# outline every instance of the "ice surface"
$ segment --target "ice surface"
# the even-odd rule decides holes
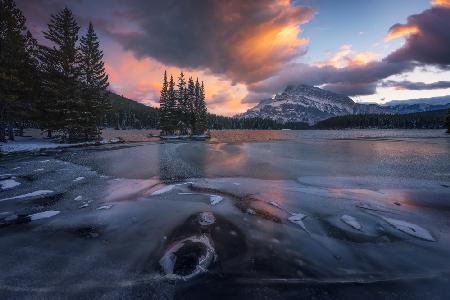
[[[33,214],[29,215],[32,221],[48,218],[52,217],[59,214],[60,212],[61,211],[49,210],[51,211],[46,211]]]
[[[417,225],[403,220],[394,219],[387,217],[385,217],[379,216],[383,219],[388,223],[397,229],[412,236],[428,241],[436,241],[429,231]]]
[[[27,198],[41,196],[47,195],[55,192],[51,190],[39,190],[33,192],[8,198],[0,199],[0,202],[10,200]]]
[[[44,171],[44,168],[39,168],[34,171],[38,172]]]
[[[3,190],[10,189],[15,187],[21,184],[22,183],[15,181],[17,180],[11,179],[7,179],[5,180],[0,180],[0,188]]]
[[[352,227],[357,230],[361,230],[362,228],[361,224],[353,217],[349,215],[344,215],[340,217],[341,221]]]
[[[85,179],[86,178],[81,176],[76,178],[72,181],[76,182],[80,181]]]
[[[158,195],[166,193],[172,190],[175,186],[176,185],[168,185],[166,186],[165,186],[153,192],[151,195]]]
[[[301,213],[294,213],[287,219],[291,222],[300,226],[303,230],[307,231],[305,224],[303,223],[303,219],[307,216]]]
[[[223,199],[223,197],[218,195],[210,195],[210,201],[211,205],[216,205],[220,203]]]

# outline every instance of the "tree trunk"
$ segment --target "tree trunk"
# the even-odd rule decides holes
[[[6,136],[5,138],[6,132],[6,128],[4,123],[2,122],[0,122],[0,142],[6,142]]]
[[[47,132],[47,136],[48,138],[52,138],[52,130],[48,129]]]
[[[9,140],[13,141],[15,140],[14,135],[14,129],[13,122],[9,122],[8,125],[8,132]]]

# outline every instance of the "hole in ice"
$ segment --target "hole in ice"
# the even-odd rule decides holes
[[[164,273],[169,277],[187,280],[207,271],[208,267],[215,260],[215,251],[209,238],[205,235],[200,235],[198,236],[192,236],[179,241],[172,245],[160,260],[159,263]]]

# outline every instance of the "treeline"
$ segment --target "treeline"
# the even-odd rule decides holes
[[[142,104],[111,92],[109,95],[111,105],[111,109],[106,114],[104,126],[117,129],[154,129],[159,128],[159,109]]]
[[[359,128],[397,129],[443,129],[446,125],[446,115],[449,119],[447,110],[437,110],[435,111],[423,112],[400,115],[377,114],[357,115],[352,115],[329,118],[316,124],[314,128],[323,129],[336,129]]]
[[[47,29],[42,33],[50,46],[39,45],[26,26],[26,19],[13,0],[0,0],[0,140],[4,142],[7,128],[9,140],[14,140],[14,129],[18,128],[18,134],[22,136],[24,127],[31,123],[36,124],[43,130],[47,131],[48,136],[71,142],[99,139],[105,114],[110,107],[107,89],[108,81],[103,62],[103,56],[97,36],[90,22],[86,34],[79,39],[79,27],[70,9],[66,8],[51,16]]]
[[[175,89],[175,84],[172,74],[168,82],[167,72],[164,72],[163,82],[161,91],[159,117],[160,123],[161,135],[169,135],[178,134],[180,135],[203,134],[208,130],[207,109],[205,99],[205,89],[203,81],[200,85],[198,78],[195,82],[191,76],[187,83],[182,72],[178,78],[177,89]]]
[[[209,128],[217,130],[228,129],[259,129],[270,130],[291,129],[296,130],[305,129],[309,129],[309,124],[302,122],[298,122],[280,123],[276,121],[270,119],[256,118],[242,118],[226,117],[212,114],[208,114],[208,120]]]

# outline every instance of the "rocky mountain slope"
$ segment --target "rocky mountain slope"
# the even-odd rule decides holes
[[[382,106],[375,104],[365,104],[355,103],[351,98],[315,87],[304,85],[298,85],[296,86],[288,86],[285,91],[277,95],[272,99],[267,99],[263,100],[257,105],[246,112],[236,116],[240,118],[253,118],[257,117],[275,120],[279,122],[306,122],[312,125],[322,120],[337,116],[363,114],[401,114],[422,111],[427,111],[445,108],[441,106],[415,104],[413,105],[407,105]]]

